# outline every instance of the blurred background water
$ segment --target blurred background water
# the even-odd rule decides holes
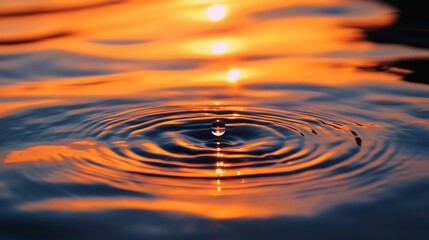
[[[349,239],[429,239],[429,225],[429,30],[428,3],[416,0],[361,0],[269,0],[265,1],[211,0],[0,0],[0,239]],[[210,126],[218,120],[226,124],[226,133],[215,137]]]

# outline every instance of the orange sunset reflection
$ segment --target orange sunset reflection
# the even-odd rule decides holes
[[[221,4],[216,4],[209,6],[206,10],[206,14],[208,18],[214,21],[219,21],[223,19],[225,17],[226,13],[226,9],[225,5]]]
[[[119,209],[138,209],[184,213],[213,218],[247,218],[314,214],[340,203],[353,201],[360,196],[382,190],[387,182],[413,179],[424,176],[429,166],[424,162],[409,166],[398,159],[414,159],[382,141],[382,137],[397,139],[387,133],[394,121],[402,121],[414,126],[427,126],[424,96],[408,96],[402,90],[412,88],[399,80],[398,73],[409,75],[414,71],[398,67],[385,71],[377,69],[370,71],[362,67],[401,59],[429,57],[429,50],[398,44],[382,44],[367,40],[364,30],[388,26],[397,20],[393,7],[371,1],[323,0],[213,1],[180,0],[176,1],[118,1],[113,3],[81,5],[83,1],[48,1],[31,13],[34,4],[13,3],[0,14],[0,54],[4,55],[0,89],[1,94],[0,117],[7,117],[11,140],[0,150],[0,160],[6,168],[47,168],[37,181],[51,184],[60,183],[99,184],[121,190],[130,195],[58,197],[21,201],[16,208],[28,212],[41,210],[88,211]],[[371,175],[375,171],[394,172],[381,180],[364,183],[357,175]],[[221,118],[227,126],[225,134],[211,135],[210,125]],[[401,90],[387,90],[377,94],[377,84]],[[353,102],[353,98],[366,103],[362,107]],[[359,88],[363,84],[371,85],[370,90]],[[412,110],[394,109],[413,105]]]
[[[212,51],[217,54],[221,54],[225,53],[225,52],[227,49],[227,45],[223,42],[215,42],[212,46]]]

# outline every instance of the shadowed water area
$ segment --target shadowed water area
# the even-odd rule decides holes
[[[348,0],[234,1],[165,0],[155,1],[119,0],[17,0],[0,3],[0,239],[327,239],[429,239],[429,29],[428,4],[416,0],[354,1]]]

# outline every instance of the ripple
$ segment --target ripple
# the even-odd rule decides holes
[[[389,171],[400,163],[389,162],[395,151],[377,137],[371,136],[367,129],[359,127],[360,124],[338,119],[328,115],[294,110],[265,108],[248,108],[240,110],[227,107],[216,109],[192,109],[185,107],[173,106],[169,107],[137,108],[106,115],[99,114],[82,122],[72,132],[79,132],[84,139],[93,139],[97,142],[107,144],[107,152],[101,152],[102,156],[80,163],[86,165],[84,169],[99,168],[140,176],[153,176],[163,178],[204,179],[223,179],[280,177],[284,183],[292,179],[296,183],[316,183],[320,180],[337,182],[341,179],[354,179],[347,184],[358,185],[364,175],[369,177],[384,169]],[[228,131],[224,136],[217,138],[210,133],[211,122],[219,118],[228,125]],[[134,168],[125,170],[116,167],[131,163]],[[218,170],[222,161],[222,171]],[[311,177],[305,174],[311,172]]]
[[[89,9],[102,7],[117,4],[123,2],[122,0],[108,0],[106,1],[92,1],[92,3],[83,4],[79,5],[80,4],[69,4],[69,6],[54,6],[56,5],[50,6],[40,7],[40,3],[39,5],[31,6],[34,8],[29,8],[28,6],[24,8],[17,8],[13,11],[13,3],[7,3],[12,6],[12,10],[8,10],[6,7],[6,12],[3,8],[0,12],[0,18],[4,18],[21,17],[36,15],[53,14],[68,12],[85,10]]]
[[[120,107],[108,106],[94,110],[92,105],[73,106],[53,111],[53,115],[43,114],[43,133],[27,133],[38,139],[47,137],[47,141],[60,132],[67,142],[63,145],[60,138],[57,144],[37,145],[10,152],[5,158],[5,164],[39,161],[57,162],[62,170],[54,169],[56,178],[67,179],[72,182],[100,182],[119,189],[153,195],[156,199],[189,201],[189,195],[211,202],[210,196],[219,194],[254,204],[254,198],[265,202],[300,203],[304,209],[316,203],[312,197],[328,194],[323,201],[342,201],[338,195],[355,196],[362,193],[369,194],[380,190],[389,175],[401,173],[404,169],[402,159],[388,141],[379,136],[380,130],[366,123],[362,123],[337,115],[320,112],[266,106],[262,107],[243,107],[226,106],[210,108],[168,105],[150,106],[145,103],[129,103]],[[218,119],[224,122],[228,129],[224,135],[217,137],[211,134],[211,124]],[[282,214],[286,209],[276,209],[270,214]],[[33,124],[38,121],[31,113],[34,130],[40,128]]]

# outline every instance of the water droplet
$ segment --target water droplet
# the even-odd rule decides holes
[[[211,130],[212,134],[218,137],[223,135],[225,132],[226,128],[224,123],[220,120],[216,120],[215,123],[214,121],[211,127]]]

